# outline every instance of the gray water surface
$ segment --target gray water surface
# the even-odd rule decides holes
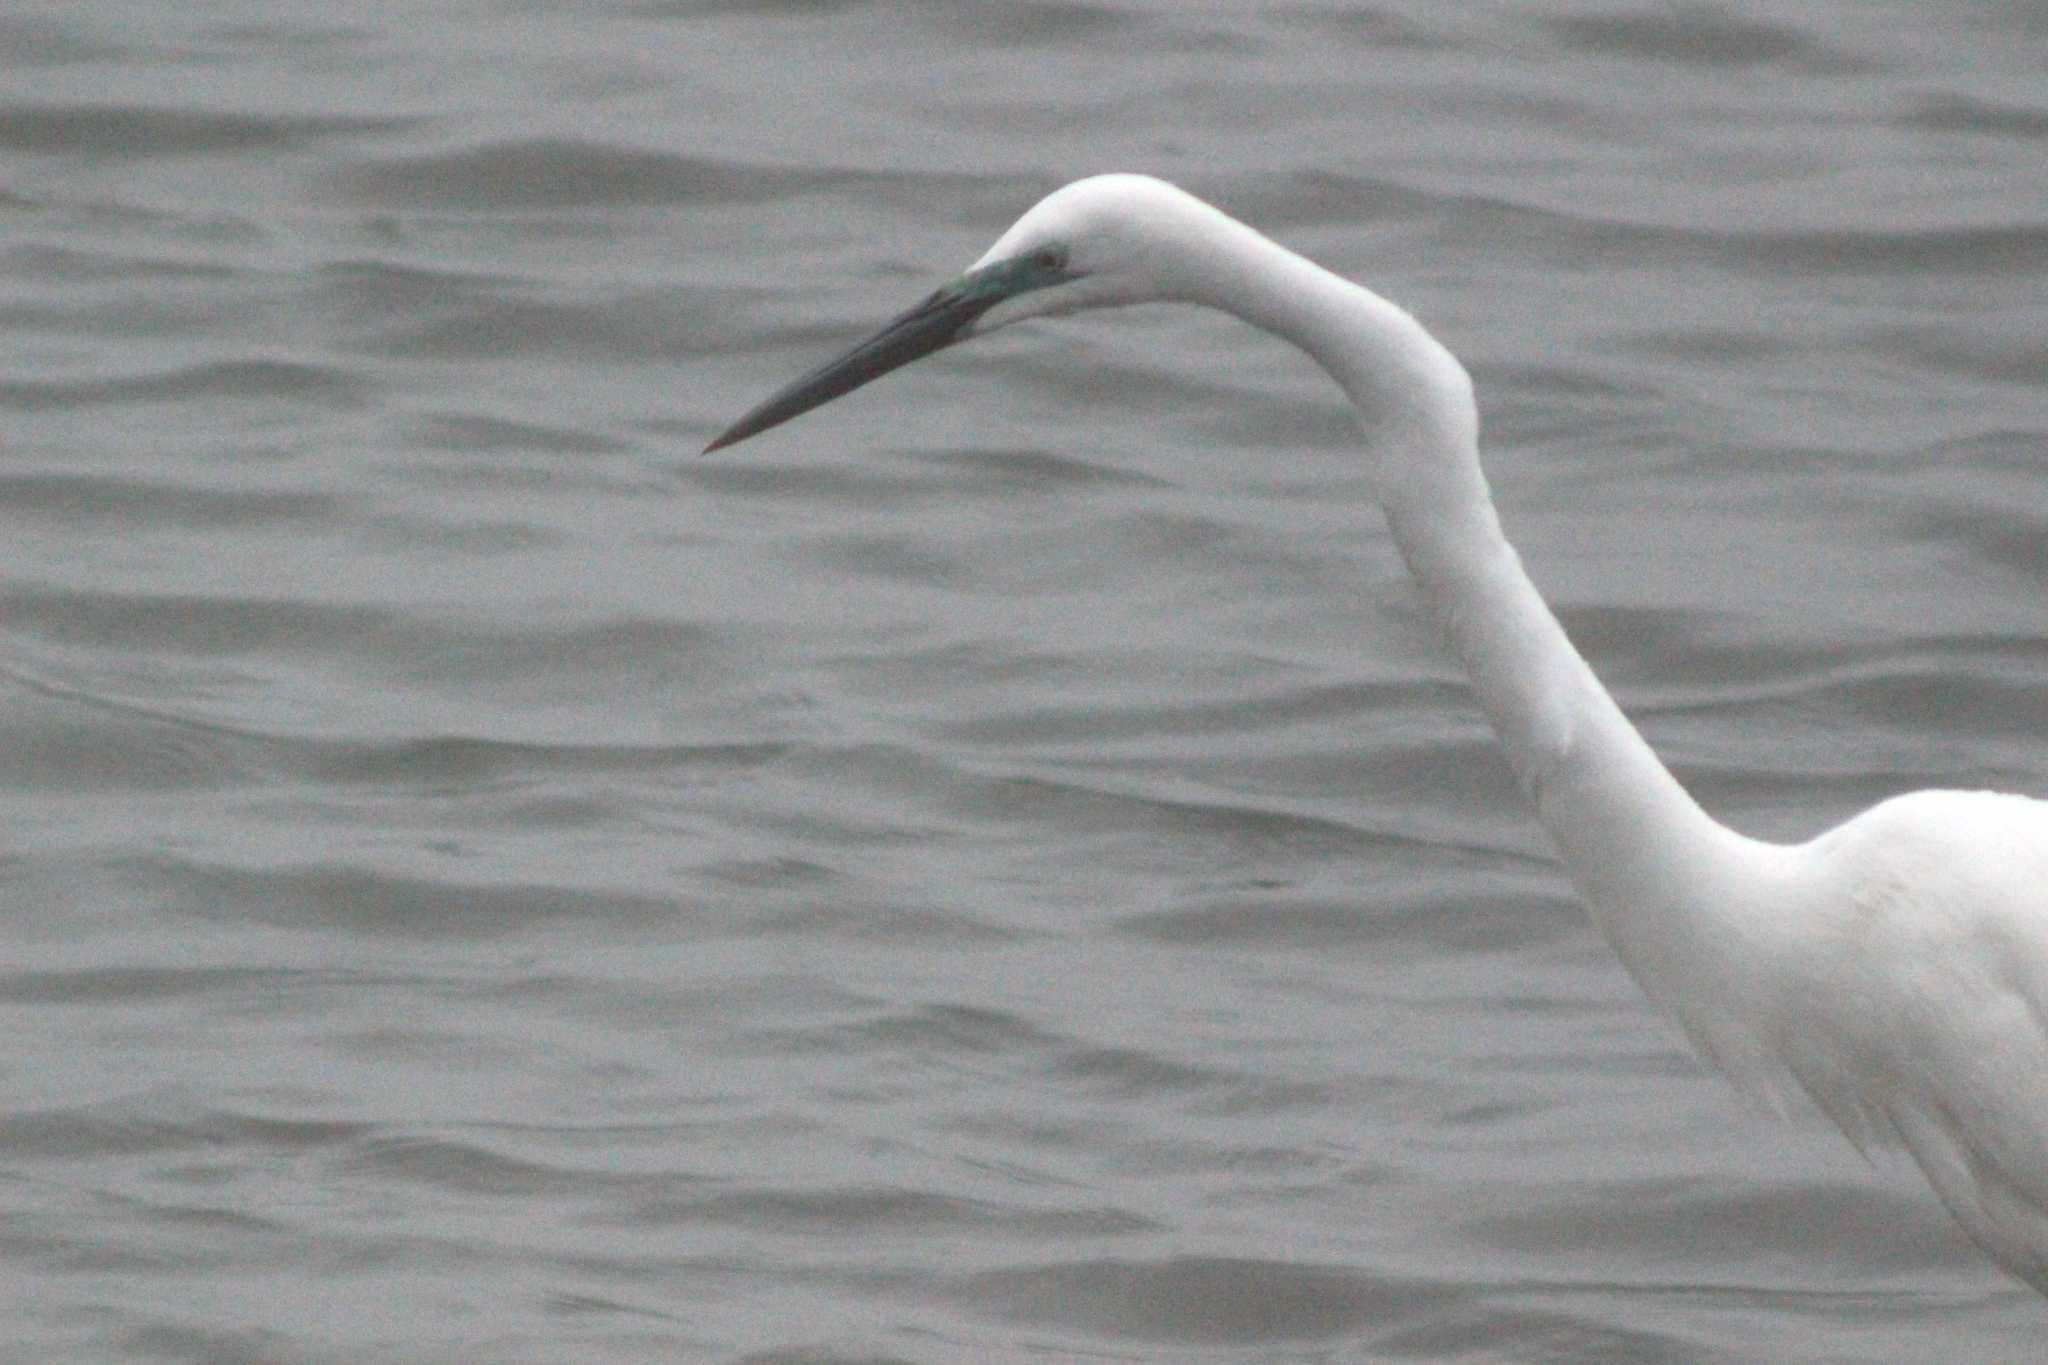
[[[1576,905],[1390,550],[1340,397],[1307,361],[1226,319],[1160,308],[1021,328],[936,358],[736,451],[695,454],[726,420],[963,266],[1042,192],[1100,169],[1161,173],[1413,308],[1475,371],[1501,512],[1538,582],[1633,717],[1714,812],[1751,833],[1799,838],[1887,794],[1933,783],[2048,792],[2048,80],[2048,21],[2020,3],[1187,5],[1174,0],[1002,4],[106,4],[14,4],[0,23],[0,926],[0,1292],[9,1358],[40,1361],[391,1362],[2019,1361],[2040,1355],[2048,1311],[1969,1248],[1910,1169],[1864,1161],[1818,1117],[1755,1113],[1641,999]]]

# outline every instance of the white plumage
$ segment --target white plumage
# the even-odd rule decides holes
[[[1648,995],[1676,1017],[1695,1046],[1744,1087],[1779,1104],[1802,1090],[1861,1147],[1903,1147],[1972,1237],[2010,1273],[2048,1294],[2048,804],[2013,795],[1932,790],[1891,799],[1807,843],[1788,847],[1745,838],[1708,817],[1657,759],[1568,640],[1502,535],[1478,459],[1478,416],[1467,372],[1410,314],[1368,290],[1333,275],[1184,192],[1155,179],[1118,175],[1077,181],[1035,205],[971,269],[865,344],[767,400],[712,444],[732,444],[945,344],[1027,318],[1162,299],[1216,307],[1295,344],[1328,371],[1358,409],[1371,476],[1397,544],[1600,930]]]

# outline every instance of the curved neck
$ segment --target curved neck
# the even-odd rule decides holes
[[[1671,970],[1695,966],[1707,915],[1698,902],[1742,856],[1747,842],[1707,816],[1658,759],[1591,671],[1541,598],[1502,532],[1477,455],[1478,420],[1469,378],[1458,361],[1405,311],[1229,220],[1231,229],[1214,237],[1207,278],[1220,281],[1204,299],[1296,344],[1331,374],[1360,411],[1378,493],[1397,544],[1440,630],[1460,658],[1512,766],[1604,933],[1647,988]]]

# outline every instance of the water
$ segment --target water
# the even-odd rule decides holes
[[[1819,1119],[1754,1114],[1651,1013],[1571,900],[1367,505],[1348,414],[1310,365],[1225,320],[1162,309],[1023,329],[932,361],[733,453],[694,454],[724,421],[967,262],[1042,191],[1094,169],[1160,172],[1414,307],[1475,370],[1502,511],[1538,581],[1651,738],[1716,812],[1750,831],[1796,837],[1888,793],[1938,782],[2048,791],[2043,590],[2048,26],[2024,4],[1190,6],[1165,0],[988,6],[15,4],[0,21],[0,537],[0,924],[0,1303],[20,1359],[220,1362],[2014,1360],[2039,1354],[2044,1310],[1961,1241],[1912,1171],[1865,1164]]]

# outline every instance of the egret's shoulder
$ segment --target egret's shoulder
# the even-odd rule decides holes
[[[1996,959],[2014,953],[2036,964],[2027,972],[2048,1008],[2048,803],[2017,795],[1984,791],[1927,790],[1886,800],[1802,847],[1816,928],[1881,959],[1888,952],[1921,959],[1988,953]]]
[[[1977,790],[1929,789],[1888,798],[1818,838],[1808,846],[1816,855],[1836,860],[1875,860],[1897,866],[1935,857],[1945,862],[1968,861],[1974,852],[2048,866],[2048,802],[2011,793]],[[2042,895],[2048,898],[2048,885],[2041,886]]]

